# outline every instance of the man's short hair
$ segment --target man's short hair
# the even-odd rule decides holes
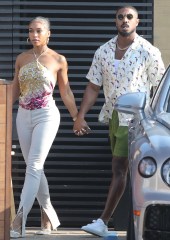
[[[132,6],[128,5],[123,5],[125,6],[120,6],[116,11],[115,17],[116,16],[117,16],[118,11],[121,9],[127,8],[131,9],[136,12],[138,18],[138,12],[136,8]]]

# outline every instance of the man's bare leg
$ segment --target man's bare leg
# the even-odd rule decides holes
[[[114,156],[112,159],[112,178],[106,202],[105,207],[102,214],[100,218],[104,221],[105,224],[107,224],[113,213],[118,203],[124,192],[126,185],[127,176],[128,168],[128,161],[127,157],[118,157]]]
[[[105,207],[102,214],[100,218],[93,222],[82,227],[81,229],[87,232],[98,236],[103,237],[108,235],[108,229],[107,225],[124,191],[126,186],[127,173],[128,167],[128,161],[127,157],[113,157],[112,162],[112,178],[106,202]],[[116,237],[117,236],[117,232],[113,233]]]

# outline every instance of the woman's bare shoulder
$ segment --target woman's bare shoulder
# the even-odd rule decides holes
[[[53,50],[51,50],[51,53],[57,62],[61,64],[64,63],[68,62],[67,61],[65,56],[60,54],[57,52]]]

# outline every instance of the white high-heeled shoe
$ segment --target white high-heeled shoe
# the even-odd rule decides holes
[[[19,238],[23,237],[22,236],[21,233],[18,232],[14,230],[10,230],[10,238],[16,238],[14,239]]]
[[[50,235],[51,234],[51,230],[49,229],[42,229],[34,233],[37,235]]]
[[[41,209],[41,230],[35,232],[36,235],[49,235],[51,234],[51,230],[52,226],[50,221],[46,213],[43,209],[42,207]]]
[[[23,213],[21,212],[18,214],[17,214],[14,220],[15,221],[17,217],[20,217],[21,219],[21,226],[16,229],[13,229],[13,226],[11,226],[10,234],[10,238],[14,238],[15,239],[23,237],[25,237],[25,228],[23,222]]]
[[[17,231],[21,229],[19,228],[20,229],[12,230],[11,228],[10,233],[10,238],[14,238],[14,239],[18,238],[25,237],[25,233],[23,232],[19,233],[21,232]]]

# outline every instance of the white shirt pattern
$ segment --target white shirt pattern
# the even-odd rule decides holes
[[[117,36],[113,38],[98,48],[94,56],[92,64],[86,77],[93,83],[99,86],[103,85],[103,89],[105,98],[105,103],[103,106],[99,115],[99,121],[106,123],[108,123],[112,116],[112,111],[113,113],[115,99],[121,95],[131,92],[145,92],[146,94],[147,104],[150,99],[150,92],[151,86],[157,86],[163,75],[165,68],[161,56],[159,49],[155,47],[146,40],[137,34],[132,44],[128,49],[122,59],[120,60],[117,71],[115,71],[115,55]],[[127,120],[129,117],[129,115],[123,113],[119,113],[119,126],[128,126]]]

